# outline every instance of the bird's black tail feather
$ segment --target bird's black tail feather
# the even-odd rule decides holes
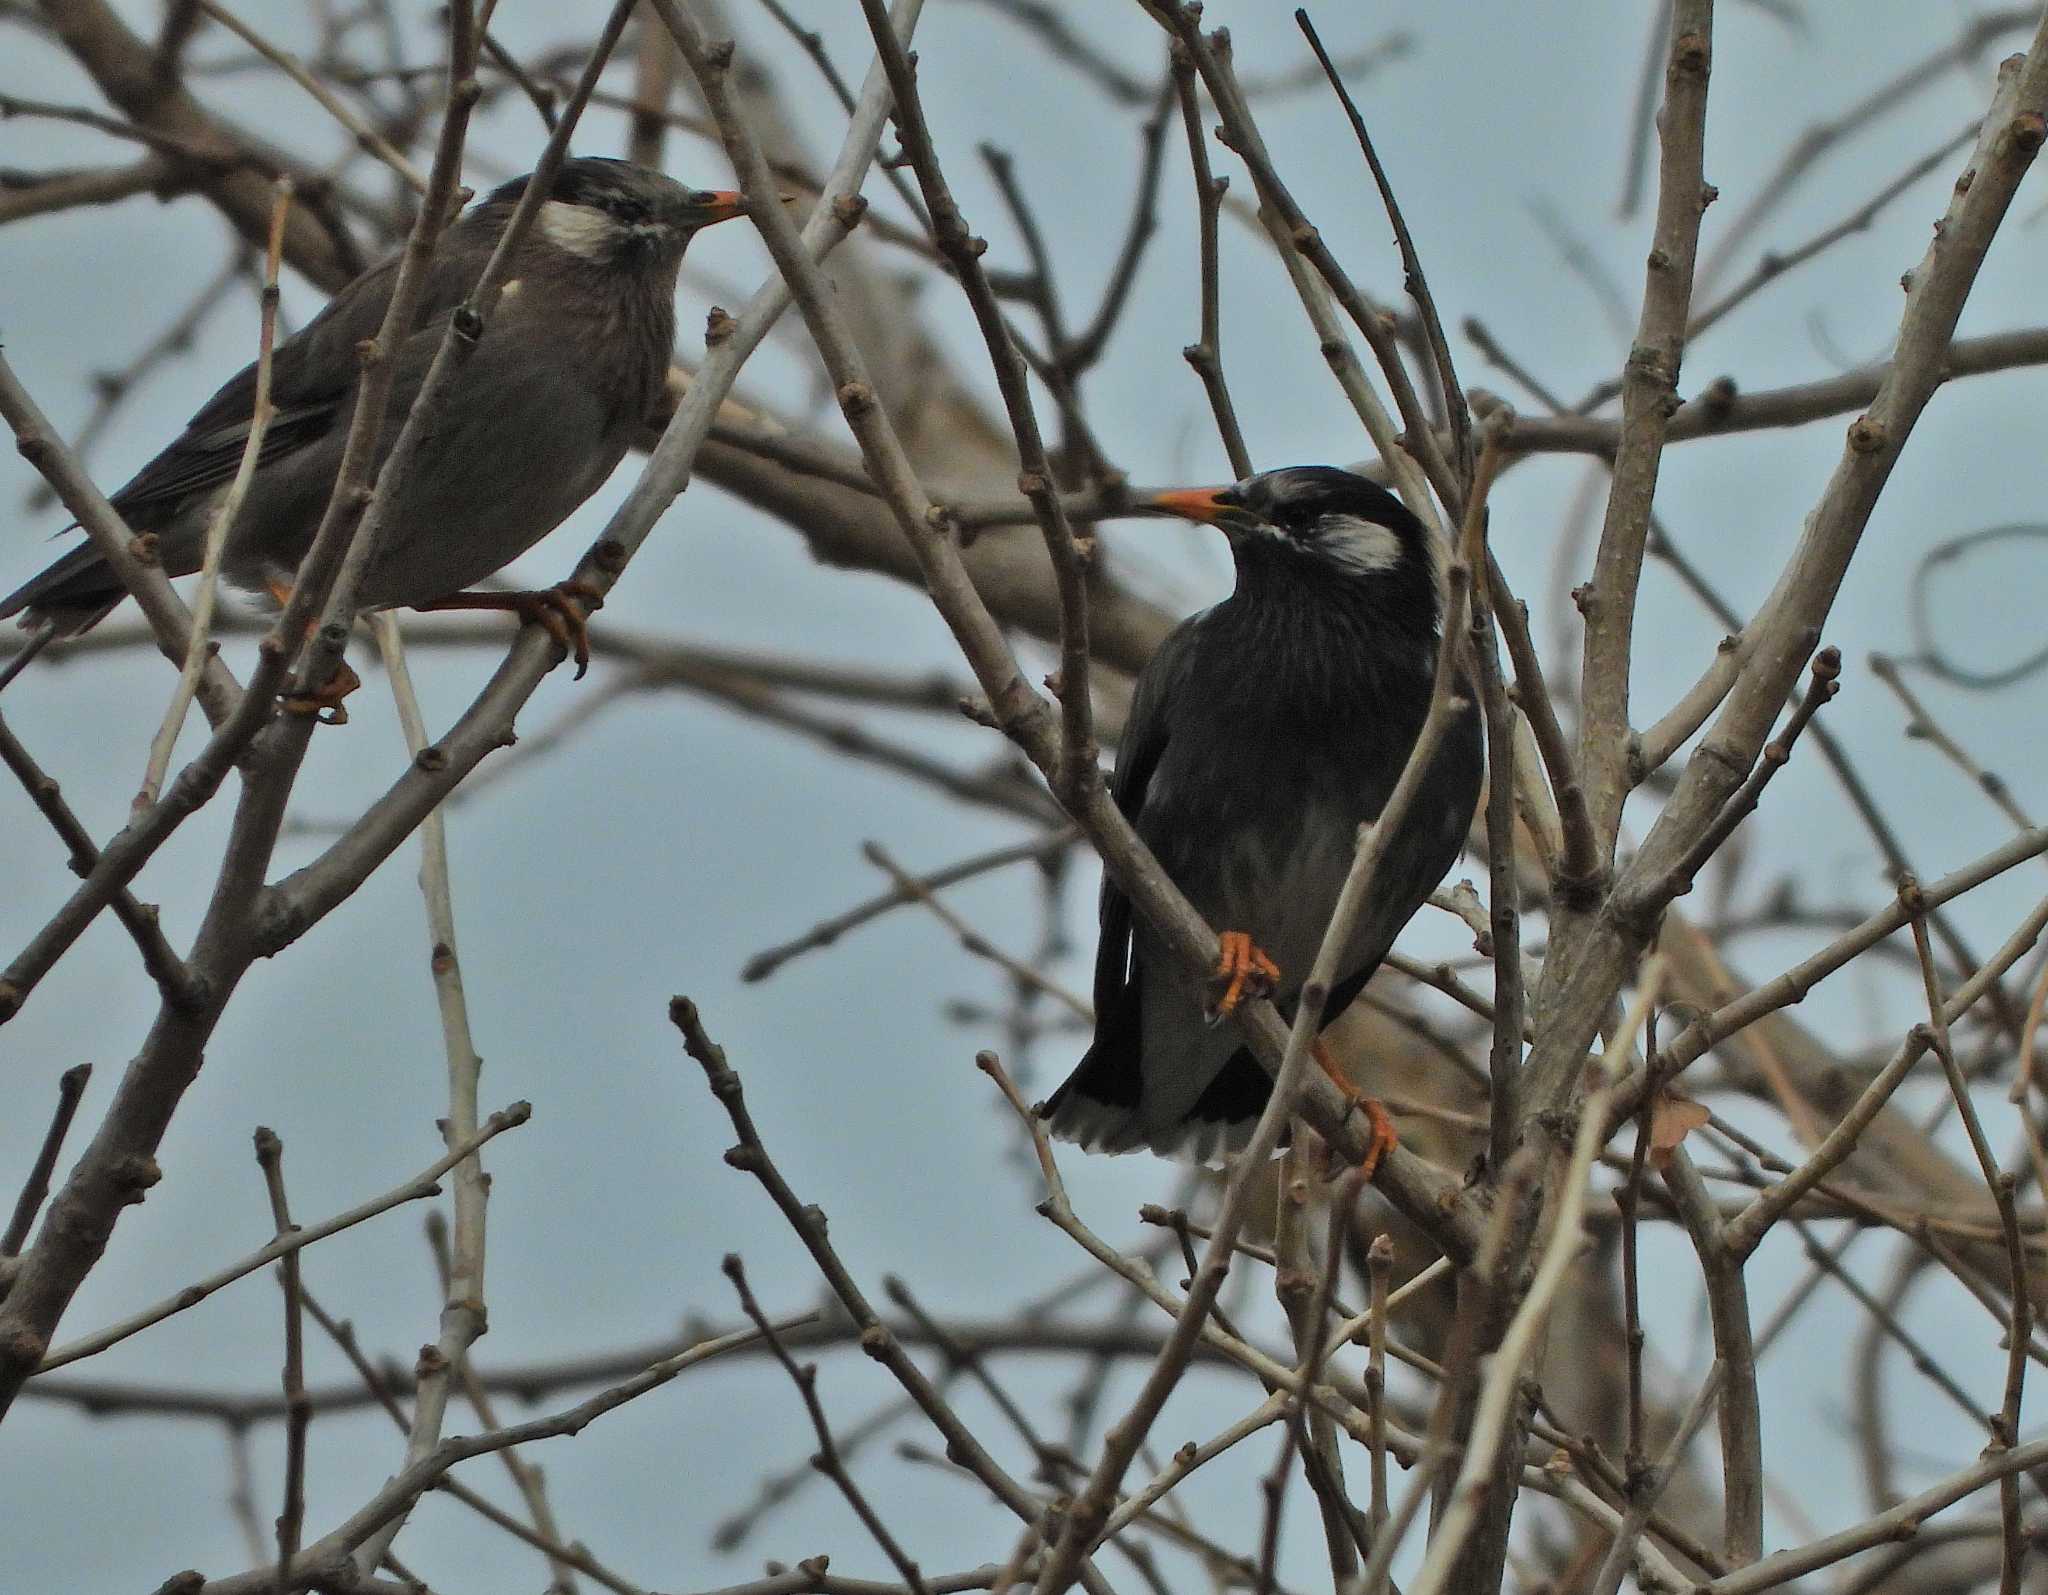
[[[1115,1139],[1115,1127],[1128,1119],[1138,1106],[1142,1095],[1142,1077],[1135,1048],[1107,1047],[1099,1043],[1090,1047],[1074,1070],[1038,1110],[1053,1135],[1092,1147]]]
[[[1270,1096],[1272,1079],[1246,1048],[1236,1051],[1188,1112],[1172,1124],[1148,1124],[1143,1099],[1143,1076],[1135,1048],[1098,1045],[1091,1047],[1071,1075],[1038,1110],[1052,1135],[1110,1155],[1145,1149],[1168,1158],[1212,1165],[1244,1147]]]
[[[0,621],[21,613],[23,626],[32,629],[47,627],[58,637],[73,636],[93,627],[127,596],[125,588],[89,540],[63,556],[0,602]]]
[[[1232,1052],[1187,1110],[1171,1122],[1156,1122],[1157,1107],[1148,1112],[1135,1003],[1106,1004],[1098,991],[1098,1036],[1070,1076],[1038,1110],[1052,1135],[1094,1151],[1116,1154],[1145,1148],[1167,1158],[1213,1165],[1244,1148],[1271,1098],[1272,1077],[1246,1046]],[[1323,1013],[1323,1029],[1349,1006],[1369,980],[1381,961],[1377,957],[1336,984]],[[1289,997],[1278,1002],[1282,1017],[1292,1024],[1295,1003]]]

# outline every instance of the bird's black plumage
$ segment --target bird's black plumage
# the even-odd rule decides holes
[[[1262,474],[1218,493],[1165,495],[1160,508],[1216,523],[1230,539],[1238,576],[1233,596],[1175,629],[1140,674],[1112,785],[1116,801],[1191,903],[1218,929],[1245,931],[1280,967],[1276,998],[1285,1013],[1311,966],[1351,859],[1358,825],[1380,815],[1422,726],[1438,655],[1442,589],[1433,537],[1392,494],[1344,470],[1306,466]],[[1185,974],[1112,880],[1102,888],[1094,1044],[1044,1108],[1053,1133],[1111,1153],[1141,1148],[1207,1162],[1242,1147],[1270,1093],[1270,1078],[1232,1028],[1205,1022],[1202,981]],[[1458,706],[1417,797],[1388,846],[1325,1012],[1334,1019],[1362,989],[1402,927],[1458,858],[1475,809],[1484,766],[1479,719],[1468,698]]]
[[[658,400],[672,353],[677,267],[695,231],[739,212],[737,195],[688,190],[662,174],[621,161],[590,157],[565,161],[510,267],[498,307],[421,450],[358,594],[364,610],[439,600],[491,575],[553,529],[609,476]],[[399,266],[394,255],[345,286],[312,321],[273,351],[271,419],[251,486],[223,553],[226,576],[256,590],[290,583],[313,538],[337,474],[361,372],[356,348],[381,330]],[[235,376],[110,500],[133,530],[155,534],[158,562],[173,576],[199,569],[208,519],[237,470],[251,425],[257,374],[253,363]],[[450,315],[471,292],[530,178],[505,183],[451,227],[435,253],[412,330],[393,353],[394,389],[377,455],[381,466],[423,384]],[[22,612],[24,625],[71,635],[94,626],[126,596],[113,572],[89,544],[69,553],[0,602],[0,619]]]

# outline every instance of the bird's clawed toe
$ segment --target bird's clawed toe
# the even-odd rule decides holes
[[[296,715],[317,717],[324,725],[345,725],[350,720],[342,701],[361,686],[361,677],[344,661],[339,661],[333,672],[321,686],[306,692],[288,694],[279,698],[279,707],[283,712]]]
[[[531,600],[530,606],[517,610],[527,622],[541,626],[576,663],[575,679],[581,679],[588,671],[591,655],[588,627],[590,616],[602,603],[603,593],[593,585],[580,579],[571,579],[549,589],[520,596]]]
[[[1361,1178],[1367,1182],[1373,1181],[1385,1156],[1400,1144],[1391,1115],[1383,1103],[1373,1097],[1357,1096],[1354,1104],[1363,1109],[1369,1120],[1367,1149],[1358,1166]]]
[[[568,580],[549,589],[498,593],[460,592],[412,606],[421,611],[484,609],[505,611],[518,614],[525,623],[539,626],[576,662],[576,679],[586,675],[591,658],[588,625],[591,613],[603,603],[603,592],[594,585],[581,579]]]
[[[1245,999],[1270,995],[1280,978],[1280,969],[1252,940],[1248,932],[1226,931],[1219,936],[1221,946],[1218,963],[1211,979],[1213,995],[1207,1007],[1207,1015],[1212,1023],[1230,1015]]]
[[[1318,1036],[1311,1044],[1311,1056],[1352,1107],[1363,1112],[1368,1120],[1366,1151],[1358,1166],[1361,1177],[1368,1183],[1374,1178],[1385,1155],[1400,1144],[1390,1112],[1380,1100],[1361,1093],[1339,1066],[1324,1040]]]

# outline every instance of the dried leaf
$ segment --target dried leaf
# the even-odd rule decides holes
[[[1707,1124],[1711,1113],[1701,1104],[1674,1093],[1659,1091],[1651,1106],[1649,1131],[1650,1135],[1649,1164],[1660,1171],[1669,1165],[1671,1156],[1690,1132]]]

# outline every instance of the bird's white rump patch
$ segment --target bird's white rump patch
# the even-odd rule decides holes
[[[1327,516],[1317,526],[1317,543],[1330,557],[1361,573],[1369,574],[1389,570],[1401,562],[1405,550],[1399,535],[1388,527],[1353,516]]]
[[[540,235],[558,248],[585,259],[609,258],[615,248],[618,224],[603,212],[592,207],[551,200],[541,206],[535,222]]]

